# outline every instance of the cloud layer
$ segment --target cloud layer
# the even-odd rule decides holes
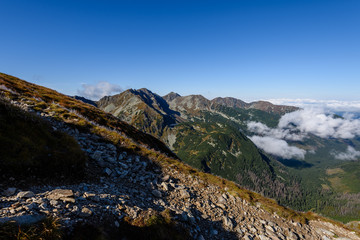
[[[356,160],[360,158],[360,151],[355,150],[353,147],[349,146],[348,145],[346,152],[338,153],[335,152],[331,154],[337,159],[342,160]]]
[[[307,137],[310,133],[322,138],[332,138],[351,139],[360,136],[360,119],[353,119],[339,118],[334,115],[326,113],[325,110],[317,108],[307,108],[289,113],[282,116],[277,127],[275,128],[270,128],[263,124],[258,122],[248,122],[247,126],[249,131],[253,132],[255,135],[250,138],[258,147],[271,154],[284,158],[292,158],[303,159],[306,152],[303,150],[294,146],[290,146],[286,141],[300,141]],[[357,156],[356,154],[360,153],[351,147],[346,153],[340,153],[333,155],[339,159],[352,159]]]
[[[308,134],[310,133],[322,138],[327,138],[331,137],[334,138],[351,139],[357,136],[360,136],[360,119],[345,119],[337,117],[333,115],[326,114],[323,110],[317,109],[308,108],[308,109],[301,110],[289,113],[284,115],[280,120],[278,125],[278,129],[283,130],[287,129],[299,131],[302,134]]]
[[[81,89],[77,91],[79,95],[92,100],[98,100],[103,97],[106,96],[116,93],[122,92],[123,90],[119,85],[108,83],[110,82],[106,82],[102,81],[104,82],[100,82],[95,85],[86,84],[82,84],[82,89]]]
[[[325,100],[303,99],[288,99],[285,98],[281,99],[272,99],[266,100],[274,104],[287,105],[295,106],[303,108],[318,108],[323,109],[327,112],[355,112],[360,113],[360,101],[349,101],[329,100]]]
[[[289,144],[284,140],[278,139],[273,137],[265,136],[264,137],[258,136],[253,136],[249,138],[255,143],[256,147],[257,146],[261,149],[270,154],[272,154],[281,157],[285,159],[290,159],[294,158],[299,159],[304,159],[306,152],[305,150],[298,148],[294,146],[289,146]]]

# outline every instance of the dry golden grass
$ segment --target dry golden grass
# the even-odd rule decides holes
[[[334,168],[332,169],[326,169],[326,174],[328,175],[332,175],[340,173],[344,173],[344,170],[340,168]]]
[[[9,222],[0,225],[0,239],[5,240],[15,240],[13,239],[20,240],[61,240],[63,235],[60,229],[60,225],[57,218],[50,217],[36,224],[20,226],[14,222]]]
[[[303,213],[278,205],[275,200],[263,197],[262,195],[252,192],[241,187],[237,184],[217,176],[199,171],[182,162],[161,142],[157,139],[149,135],[139,131],[114,117],[92,106],[58,93],[56,91],[35,85],[5,74],[0,74],[0,85],[3,85],[20,95],[17,95],[9,92],[5,93],[11,98],[26,98],[31,101],[31,99],[40,99],[46,103],[48,107],[42,104],[36,107],[43,110],[49,108],[49,111],[55,112],[55,117],[63,121],[67,122],[101,136],[119,147],[124,148],[131,152],[150,159],[162,167],[166,168],[170,167],[184,173],[200,178],[207,184],[211,184],[216,185],[223,189],[227,188],[229,193],[246,200],[253,204],[260,203],[262,208],[271,213],[275,213],[282,217],[303,223],[316,219],[331,222],[337,225],[344,227],[341,223],[330,220],[317,215],[311,212]],[[75,114],[69,114],[69,110],[71,110]]]

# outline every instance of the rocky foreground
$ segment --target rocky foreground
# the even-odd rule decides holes
[[[43,112],[41,116],[52,124],[53,128],[63,131],[74,137],[89,157],[86,171],[94,173],[94,177],[81,183],[69,184],[63,186],[33,185],[20,189],[16,179],[9,179],[9,183],[0,185],[0,223],[12,220],[22,223],[30,223],[35,222],[47,216],[54,216],[60,218],[61,224],[71,230],[72,226],[79,222],[97,223],[107,219],[112,219],[113,228],[120,227],[125,217],[134,219],[148,211],[163,211],[167,209],[179,225],[188,230],[192,239],[324,239],[360,239],[355,233],[332,223],[317,220],[304,224],[290,220],[268,212],[261,204],[252,205],[247,200],[232,196],[227,190],[208,183],[199,178],[181,172],[173,167],[160,167],[147,158],[131,154],[112,144],[104,142],[102,138],[94,134],[80,132],[75,128],[62,122],[52,119],[51,115]],[[26,104],[12,101],[12,104],[18,105],[25,110],[30,110]]]
[[[89,155],[93,161],[88,165],[95,164],[103,171],[103,176],[97,181],[57,187],[47,186],[34,186],[27,189],[5,188],[0,199],[0,221],[2,222],[12,219],[22,222],[36,221],[44,216],[50,215],[60,217],[65,226],[70,226],[80,221],[100,221],[105,216],[113,216],[113,226],[119,226],[123,217],[135,218],[142,212],[151,209],[159,211],[169,209],[174,217],[190,231],[191,236],[195,239],[333,239],[360,239],[354,233],[329,223],[311,220],[309,224],[302,224],[284,219],[275,214],[271,214],[265,211],[259,206],[253,206],[246,201],[228,194],[226,190],[215,186],[205,184],[202,180],[185,175],[173,169],[160,169],[147,159],[143,159],[138,156],[129,155],[125,152],[118,152],[114,145],[101,143],[96,135],[84,134],[80,133],[74,129],[67,128],[58,123],[56,127],[63,127],[65,131],[74,136]]]

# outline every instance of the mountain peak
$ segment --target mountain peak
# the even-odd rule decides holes
[[[265,101],[255,101],[257,102],[252,102],[249,104],[249,108],[252,108],[268,112],[270,112],[278,114],[284,114],[290,112],[295,111],[299,109],[298,107],[281,105],[275,105],[269,102]]]
[[[6,114],[0,114],[1,128],[8,127],[9,132],[18,131],[11,146],[15,152],[17,141],[24,139],[16,159],[8,153],[9,139],[1,138],[1,156],[9,156],[8,161],[0,161],[0,170],[2,207],[6,211],[0,211],[0,222],[11,221],[17,224],[0,224],[0,231],[6,239],[13,239],[13,232],[20,232],[18,223],[29,223],[36,234],[43,232],[43,222],[37,217],[49,216],[60,220],[52,223],[52,218],[45,219],[44,223],[51,220],[45,229],[53,229],[52,225],[60,225],[59,232],[65,234],[64,239],[72,239],[85,231],[83,226],[87,226],[100,236],[117,236],[128,239],[143,239],[150,235],[165,232],[160,239],[164,239],[168,236],[179,236],[178,239],[239,239],[245,237],[253,239],[282,239],[286,236],[295,239],[332,239],[336,237],[344,239],[360,239],[355,231],[351,231],[339,223],[335,223],[311,213],[296,212],[256,193],[246,190],[234,182],[194,169],[183,162],[159,140],[134,128],[111,115],[89,105],[49,89],[0,73],[0,86],[4,86],[0,91],[0,108]],[[205,139],[202,132],[193,132],[197,129],[203,131],[206,126],[198,122],[198,128],[191,128],[186,132],[187,124],[183,126],[185,135],[190,134],[192,145],[203,147],[207,145],[214,149],[216,136],[226,139],[232,153],[228,151],[225,155],[241,156],[245,153],[238,149],[232,138],[228,138],[211,128],[211,136]],[[79,181],[66,181],[61,174],[55,184],[48,184],[48,179],[29,170],[29,165],[24,163],[36,164],[33,170],[41,169],[48,172],[53,178],[59,170],[65,171],[73,170],[73,160],[77,160],[83,155],[80,167],[74,169]],[[28,139],[37,140],[34,136],[35,129],[47,147],[38,146]],[[126,95],[132,98],[123,105],[128,107],[132,101],[134,108],[138,96]],[[18,170],[15,182],[12,174],[4,170],[6,165],[11,170]],[[68,149],[71,154],[66,161],[60,153]],[[201,142],[198,146],[192,141],[199,137]],[[59,145],[55,138],[59,137],[65,140]],[[124,95],[120,94],[115,97],[123,101]],[[18,123],[23,129],[14,128],[14,123]],[[33,153],[25,149],[40,148]],[[217,154],[224,155],[224,151],[215,150]],[[148,112],[143,112],[135,116],[145,116]],[[245,174],[239,174],[238,178],[244,179]],[[30,177],[26,178],[24,173],[31,173]],[[152,127],[163,123],[157,122]],[[34,153],[41,157],[34,158]],[[255,171],[254,165],[249,170]],[[48,136],[54,137],[47,141]],[[193,95],[189,99],[198,97]]]
[[[163,100],[164,99],[168,102],[174,100],[176,98],[181,97],[181,95],[178,95],[180,94],[173,92],[168,93],[167,95],[163,96]]]
[[[248,106],[249,104],[241,100],[235,98],[229,97],[221,98],[223,97],[218,97],[214,99],[211,102],[215,104],[223,105],[225,106],[235,108],[233,107],[240,108],[244,108]]]

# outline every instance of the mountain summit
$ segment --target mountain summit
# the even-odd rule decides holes
[[[160,139],[182,159],[187,163],[206,172],[212,173],[242,184],[243,186],[273,197],[286,198],[299,192],[294,190],[294,186],[283,187],[285,181],[291,182],[291,178],[277,161],[274,161],[259,150],[239,128],[236,124],[244,126],[249,118],[262,119],[265,113],[269,120],[279,118],[280,114],[298,109],[290,106],[279,106],[264,102],[246,103],[236,98],[216,98],[210,101],[201,95],[180,96],[179,94],[172,92],[162,97],[146,89],[134,90],[132,89],[111,97],[105,97],[98,102],[98,106],[105,111],[110,113],[122,120]],[[279,195],[271,195],[275,193]]]

